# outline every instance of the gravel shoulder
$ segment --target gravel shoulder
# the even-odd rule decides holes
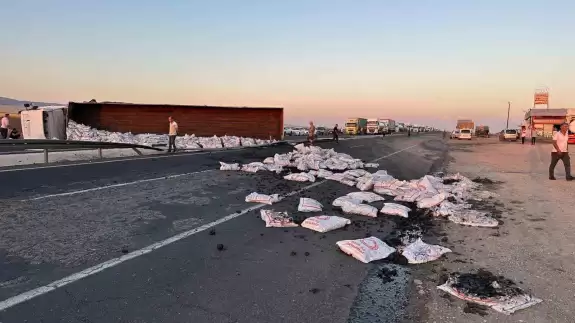
[[[575,184],[564,180],[563,164],[559,164],[556,169],[557,182],[546,179],[551,148],[549,143],[534,146],[517,143],[501,143],[494,139],[479,139],[470,143],[450,142],[450,153],[451,161],[448,167],[450,173],[459,173],[470,178],[485,177],[501,183],[489,185],[484,185],[483,189],[496,193],[500,196],[479,203],[482,208],[501,218],[503,224],[497,229],[489,229],[465,227],[450,223],[444,224],[444,230],[447,234],[445,245],[455,251],[444,260],[416,270],[415,277],[423,282],[420,291],[412,301],[413,306],[409,312],[415,313],[409,321],[436,322],[575,322],[575,306],[572,299],[575,288],[575,264],[574,260],[575,240],[575,214],[572,209],[572,191]],[[542,299],[542,303],[508,316],[489,309],[478,309],[437,289],[441,274],[448,272],[466,272],[481,268],[513,280],[523,289]]]

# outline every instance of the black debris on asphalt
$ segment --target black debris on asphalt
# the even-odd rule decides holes
[[[213,235],[212,236],[216,234],[216,231],[213,227],[211,230],[210,228],[209,235]]]
[[[217,244],[217,250],[221,251],[225,250],[225,246],[222,244]]]
[[[309,290],[311,293],[316,294],[320,292],[320,289],[316,288],[313,288]]]
[[[455,273],[449,276],[455,279],[453,286],[455,288],[460,292],[482,298],[505,296],[510,297],[525,294],[513,281],[502,276],[497,276],[490,272],[484,269],[480,269],[475,273]]]
[[[297,254],[297,252],[293,251],[291,251],[290,256],[296,256]]]
[[[397,276],[397,270],[394,269],[390,269],[386,267],[382,267],[378,273],[377,276],[381,279],[384,284],[387,283],[391,282],[395,279],[394,278],[392,278]]]

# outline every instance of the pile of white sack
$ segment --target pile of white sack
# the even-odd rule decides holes
[[[66,129],[67,139],[73,140],[136,144],[148,146],[168,145],[168,134],[139,134],[112,132],[95,129],[85,125],[70,120]],[[193,135],[184,134],[186,135],[176,137],[176,147],[180,149],[201,149],[228,148],[265,145],[271,144],[277,142],[276,140],[267,140],[230,136],[216,137],[218,136],[208,137],[197,137]]]

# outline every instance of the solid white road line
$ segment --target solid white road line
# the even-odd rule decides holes
[[[353,148],[362,147],[365,145],[357,145],[353,146],[348,147],[350,148]]]
[[[48,284],[23,293],[0,302],[0,311],[2,311],[24,302],[52,291],[100,272],[106,269],[114,267],[124,262],[149,253],[155,250],[173,243],[223,223],[255,210],[269,205],[263,204],[259,204],[235,213],[231,214],[217,220],[171,237],[138,250],[131,252],[120,257],[109,260]],[[283,198],[289,197],[303,192],[327,182],[327,180],[323,180],[286,194]],[[402,152],[419,145],[414,145],[395,152],[376,159],[371,162],[375,162]]]
[[[184,176],[187,176],[215,171],[217,169],[210,169],[208,170],[194,172],[171,175],[160,177],[147,179],[109,185],[97,187],[81,190],[67,192],[63,193],[51,194],[28,199],[21,201],[31,201],[44,199],[54,197],[68,196],[80,194],[90,192],[112,188],[121,187],[143,183],[176,178]]]

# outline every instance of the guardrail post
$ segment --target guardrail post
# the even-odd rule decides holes
[[[103,148],[99,148],[98,151],[98,155],[101,160],[103,158],[102,149]]]
[[[49,162],[48,155],[48,149],[44,149],[44,163],[48,163]]]

